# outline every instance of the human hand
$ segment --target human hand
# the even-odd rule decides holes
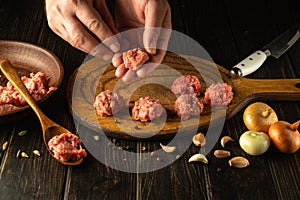
[[[95,56],[100,56],[108,61],[113,57],[113,52],[118,52],[121,47],[117,38],[112,36],[118,32],[111,15],[107,7],[105,0],[95,0],[97,1],[89,0],[45,0],[45,8],[49,26],[55,33],[75,47],[85,52]],[[104,44],[99,45],[102,40],[109,38]]]
[[[147,64],[136,71],[126,69],[123,62],[121,54],[115,54],[113,61],[113,65],[117,67],[115,75],[122,78],[124,81],[128,81],[137,75],[137,76],[142,77],[154,70],[163,59],[165,55],[171,32],[171,12],[167,0],[116,0],[116,13],[115,11],[116,26],[120,32],[132,29],[141,28],[142,32],[139,30],[126,34],[122,34],[121,48],[121,52],[138,47],[145,48],[148,54],[150,54],[150,59],[147,63],[152,63],[151,65]]]

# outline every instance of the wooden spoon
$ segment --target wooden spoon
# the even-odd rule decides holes
[[[70,131],[50,120],[41,110],[38,106],[36,102],[29,93],[28,91],[21,80],[16,71],[8,60],[0,60],[0,68],[2,72],[6,77],[19,91],[29,105],[34,111],[38,117],[41,124],[43,135],[44,142],[48,150],[54,158],[58,160],[60,162],[65,165],[77,165],[81,163],[83,159],[83,158],[73,161],[63,161],[58,159],[54,157],[53,153],[50,150],[48,146],[48,142],[53,136],[58,135],[65,133],[71,133]]]

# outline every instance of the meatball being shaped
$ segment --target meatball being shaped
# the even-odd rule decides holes
[[[132,118],[135,120],[146,121],[150,121],[154,119],[159,118],[165,111],[164,107],[161,104],[159,100],[154,99],[150,97],[143,97],[136,101],[134,106],[132,110]]]
[[[189,94],[194,94],[195,96],[199,96],[201,87],[199,79],[195,76],[191,75],[181,75],[174,81],[171,88],[172,92],[176,95]]]
[[[126,105],[125,102],[124,98],[120,95],[109,90],[106,90],[97,95],[96,97],[93,105],[96,110],[97,114],[101,116],[110,116],[116,113],[117,113],[123,109],[124,109],[125,105]]]
[[[139,48],[134,48],[136,49],[133,49],[123,53],[122,56],[124,65],[126,66],[124,67],[132,70],[135,71],[140,68],[143,64],[149,60],[149,57],[146,51]]]
[[[195,96],[191,94],[185,94],[178,97],[175,102],[174,109],[174,110],[179,118],[180,116],[182,120],[186,120],[194,116],[199,116],[202,111],[203,111],[204,107],[203,103]]]

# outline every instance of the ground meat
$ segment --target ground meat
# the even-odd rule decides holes
[[[97,95],[94,102],[93,106],[94,106],[98,115],[103,116],[110,116],[120,111],[125,108],[125,102],[124,98],[120,95],[109,90],[106,90]]]
[[[194,94],[197,96],[199,96],[201,87],[199,79],[195,76],[191,75],[181,75],[183,76],[179,76],[173,83],[171,88],[172,92],[176,95],[189,94]]]
[[[204,98],[208,103],[210,103],[212,107],[219,106],[228,106],[228,105],[231,101],[233,98],[233,96],[232,87],[226,83],[216,83],[218,84],[213,84],[209,87],[207,88],[205,93]]]
[[[139,48],[134,48],[136,49],[133,49],[123,53],[122,58],[123,58],[123,62],[125,66],[125,68],[131,69],[135,71],[136,70],[140,67],[146,62],[149,60],[149,57],[146,51]]]
[[[179,118],[180,116],[182,120],[185,120],[190,118],[194,116],[199,116],[202,111],[203,111],[204,107],[203,103],[194,95],[190,94],[183,94],[176,99],[174,106],[174,110]]]
[[[56,90],[58,88],[54,87],[49,87],[48,84],[49,81],[45,73],[39,72],[35,73],[37,74],[32,73],[31,72],[30,77],[22,76],[21,79],[27,89],[33,98],[37,101],[52,91]],[[16,110],[16,109],[26,105],[27,104],[25,100],[18,90],[14,88],[14,86],[9,82],[4,86],[0,86],[0,107],[1,105],[0,113],[4,113],[13,110],[11,109]]]
[[[160,117],[165,111],[164,107],[161,105],[159,100],[154,99],[150,97],[143,97],[136,101],[134,106],[132,110],[132,118],[135,120],[145,121],[149,121]]]
[[[69,133],[64,133],[60,135],[57,135],[51,138],[48,143],[48,146],[50,150],[54,155],[54,157],[62,161],[74,161],[86,157],[87,153],[84,149],[79,149],[79,145],[81,144],[81,141],[79,137],[73,134]]]

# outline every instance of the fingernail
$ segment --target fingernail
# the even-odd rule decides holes
[[[115,52],[118,52],[120,48],[119,44],[111,44],[110,47],[111,50]]]
[[[154,48],[147,48],[148,53],[152,54],[152,55],[156,54],[156,49]]]

